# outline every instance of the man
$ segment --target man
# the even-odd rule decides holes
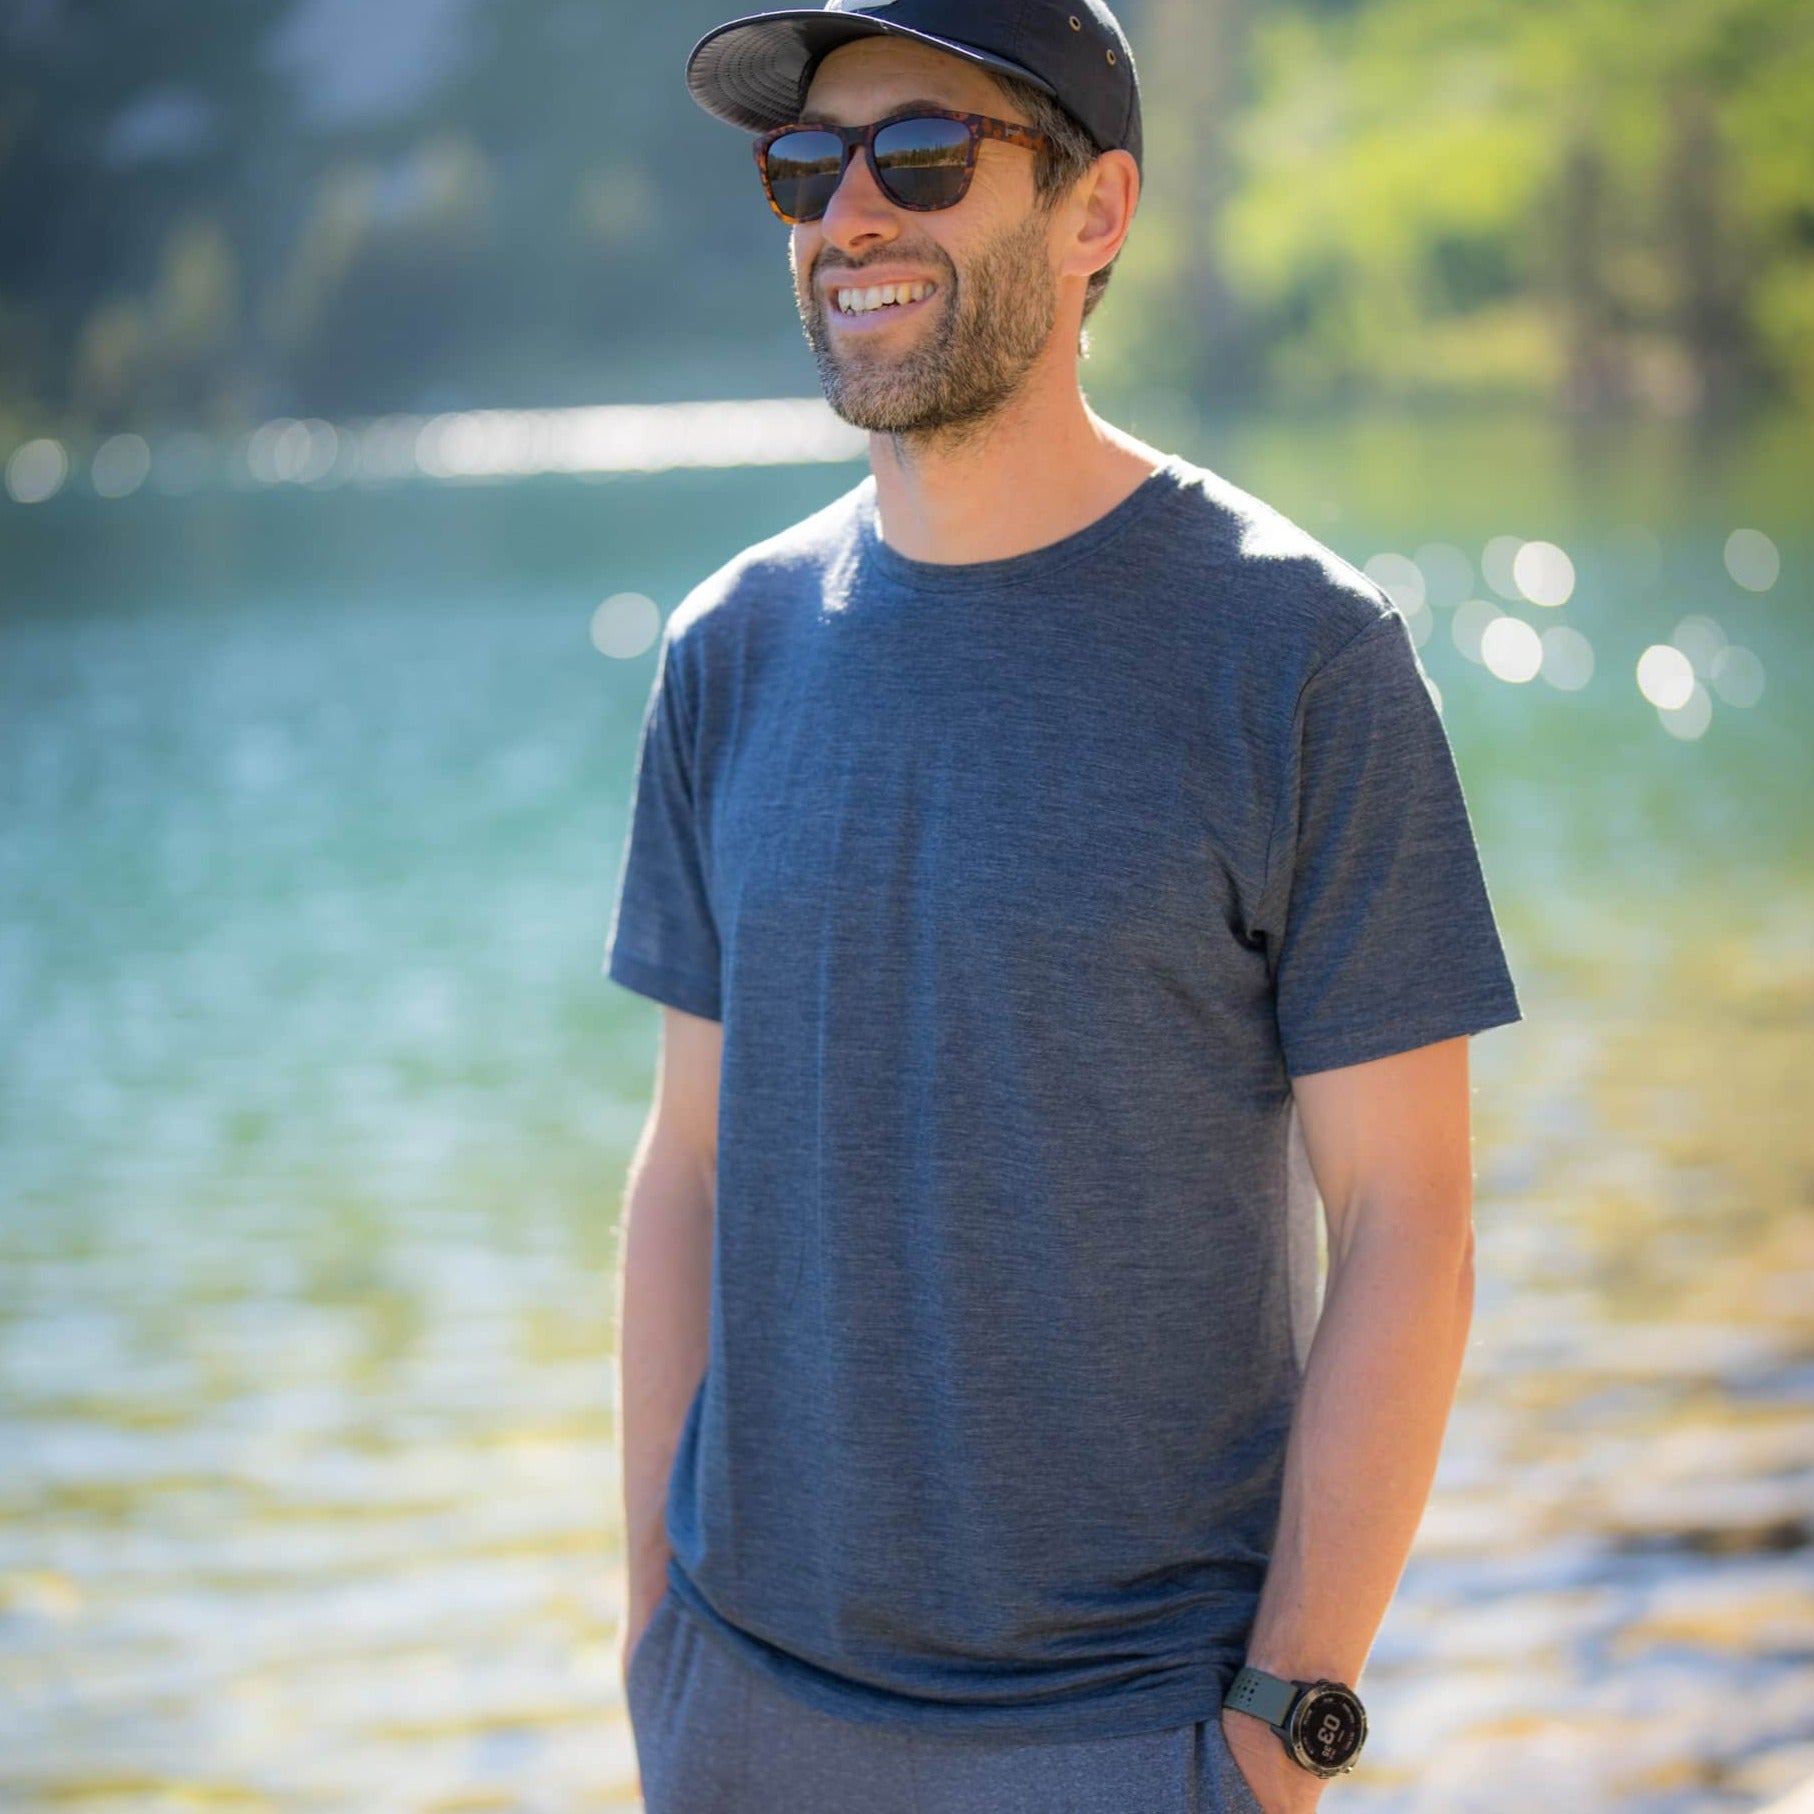
[[[1359,1752],[1366,1720],[1354,1688],[1421,1519],[1463,1356],[1473,1296],[1467,1035],[1521,1019],[1448,744],[1405,621],[1379,589],[1256,498],[1098,418],[1077,387],[1082,326],[1136,214],[1142,159],[1138,81],[1125,35],[1100,0],[841,0],[731,21],[694,47],[689,88],[713,114],[755,133],[767,202],[788,224],[797,306],[830,403],[871,435],[866,480],[701,581],[669,619],[645,716],[606,971],[664,1007],[656,1097],[627,1188],[621,1339],[629,1587],[625,1686],[649,1814],[966,1814],[977,1809],[1106,1814],[1302,1814]],[[1326,1212],[1329,1280],[1317,1315],[1312,1195]]]

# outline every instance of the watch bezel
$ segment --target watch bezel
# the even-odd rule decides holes
[[[1305,1685],[1295,1700],[1287,1717],[1285,1739],[1295,1762],[1320,1777],[1329,1778],[1352,1771],[1366,1743],[1367,1723],[1365,1709],[1357,1694],[1345,1684],[1325,1679],[1319,1679]],[[1356,1743],[1347,1758],[1341,1764],[1326,1766],[1312,1760],[1303,1743],[1302,1734],[1317,1702],[1330,1696],[1337,1696],[1353,1708],[1358,1729]]]

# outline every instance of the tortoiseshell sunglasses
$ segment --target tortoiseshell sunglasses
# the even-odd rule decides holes
[[[937,211],[960,203],[970,187],[980,141],[986,137],[1036,150],[1048,142],[1048,135],[1031,127],[978,114],[917,107],[911,111],[862,126],[800,124],[775,127],[755,140],[754,151],[766,194],[775,213],[789,225],[821,219],[858,147],[862,147],[879,188],[896,205],[916,211]]]

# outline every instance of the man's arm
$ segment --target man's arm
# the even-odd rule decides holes
[[[707,1364],[722,1024],[664,1005],[654,1101],[630,1168],[620,1241],[619,1322],[619,1409],[629,1600],[619,1648],[625,1665],[666,1585],[665,1507],[668,1482],[685,1417]]]
[[[1327,1216],[1329,1259],[1325,1294],[1288,1443],[1278,1533],[1246,1653],[1253,1666],[1288,1679],[1330,1677],[1354,1687],[1394,1594],[1428,1499],[1462,1365],[1473,1308],[1472,1173],[1467,1039],[1462,1036],[1375,1061],[1298,1077],[1293,1082],[1307,1151]],[[1222,1716],[1232,1750],[1269,1814],[1296,1814],[1315,1807],[1326,1782],[1292,1761],[1263,1720],[1231,1709]]]

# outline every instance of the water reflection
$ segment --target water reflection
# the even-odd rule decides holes
[[[5,1526],[0,1527],[0,1779],[23,1804],[176,1805],[383,1807],[625,1805],[634,1769],[617,1701],[610,1378],[596,1262],[550,1227],[499,1230],[438,1213],[371,1223],[160,1214],[113,1218],[103,1241],[71,1242],[67,1227],[12,1228],[7,1243]]]
[[[137,433],[115,434],[96,444],[86,458],[88,494],[107,500],[129,497],[154,476],[164,494],[182,497],[217,481],[236,488],[293,485],[325,490],[351,483],[516,481],[538,476],[845,462],[865,454],[866,437],[835,416],[819,396],[641,405],[615,405],[525,410],[480,410],[364,418],[338,426],[320,418],[276,418],[233,440],[216,443],[188,429],[161,438],[155,448]],[[13,503],[41,506],[58,496],[77,474],[78,461],[58,438],[37,437],[9,450],[0,474]]]
[[[1711,936],[1694,899],[1660,908],[1645,939],[1554,956],[1530,973],[1530,1039],[1476,1043],[1477,1309],[1459,1406],[1418,1547],[1367,1671],[1374,1701],[1390,1704],[1370,1753],[1382,1809],[1750,1809],[1814,1771],[1814,1225],[1807,1212],[1814,1139],[1798,1106],[1814,1020],[1814,900],[1804,893],[1746,909]]]

